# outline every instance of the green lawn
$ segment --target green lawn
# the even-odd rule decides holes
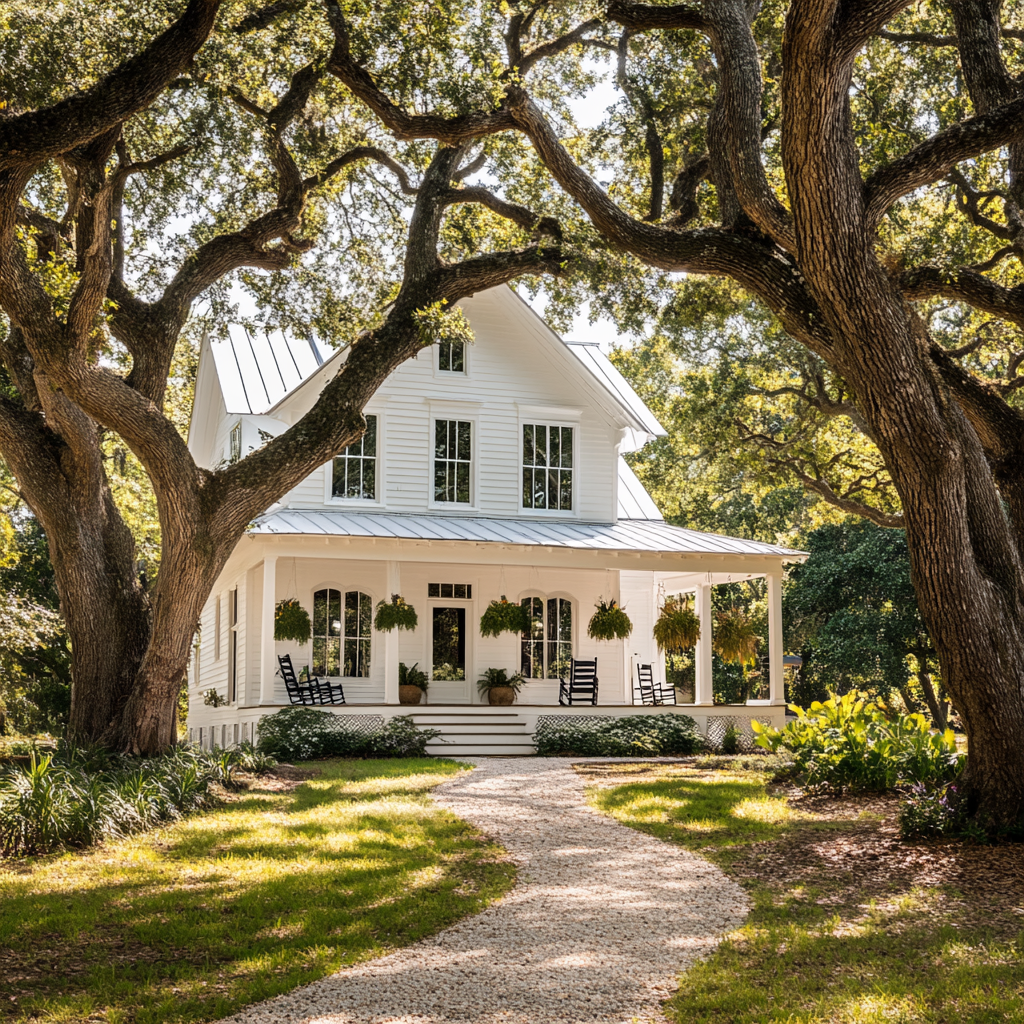
[[[266,782],[210,812],[132,840],[79,853],[0,863],[0,1020],[50,1022],[104,1021],[113,1024],[210,1020],[438,931],[506,892],[513,883],[513,866],[471,827],[429,801],[429,788],[465,769],[451,761],[421,760],[323,762],[307,767],[319,774],[288,792]]]
[[[748,890],[753,909],[745,926],[729,937],[709,960],[682,975],[680,992],[667,1004],[668,1017],[683,1024],[811,1024],[1019,1024],[1024,1016],[1024,847],[983,847],[956,842],[900,844],[892,824],[892,800],[789,800],[769,793],[761,776],[751,772],[690,770],[672,766],[637,773],[633,782],[618,769],[581,769],[594,783],[589,792],[594,805],[623,823],[686,847],[712,860]]]

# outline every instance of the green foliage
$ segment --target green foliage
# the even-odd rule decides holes
[[[734,608],[727,612],[717,614],[712,643],[713,649],[724,661],[738,664],[742,667],[752,666],[756,663],[758,639],[757,628],[749,616],[739,609]]]
[[[592,639],[603,640],[627,639],[632,631],[632,623],[625,611],[613,599],[607,602],[601,601],[595,606],[596,610],[588,625],[588,634]]]
[[[405,602],[400,595],[394,594],[390,603],[381,600],[377,606],[374,621],[374,629],[383,632],[389,632],[395,629],[412,631],[416,629],[418,622],[417,614],[414,608]]]
[[[257,749],[282,761],[309,760],[333,757],[424,757],[427,743],[441,734],[438,730],[417,728],[411,716],[395,716],[381,729],[369,734],[347,728],[338,717],[330,712],[310,708],[292,707],[263,718],[259,725]]]
[[[154,760],[134,759],[95,750],[61,747],[56,753],[39,755],[33,750],[29,766],[12,765],[0,771],[0,849],[6,857],[45,853],[63,847],[81,847],[143,831],[164,822],[172,821],[208,805],[212,797],[210,786],[215,782],[230,783],[234,763],[232,751],[224,757],[193,749],[176,749]]]
[[[700,625],[699,620],[687,601],[679,597],[669,596],[665,601],[663,608],[653,628],[653,636],[661,651],[673,651],[686,650],[694,647],[700,635]]]
[[[398,680],[400,685],[408,685],[415,686],[426,692],[429,686],[429,679],[426,672],[418,668],[418,662],[410,666],[406,666],[404,662],[399,664]]]
[[[204,692],[203,697],[203,701],[204,705],[216,708],[227,705],[229,701],[227,697],[221,694],[216,689],[212,688]]]
[[[720,749],[721,754],[729,756],[733,756],[739,753],[740,749],[740,732],[734,725],[730,724],[726,729],[722,738]]]
[[[779,730],[752,721],[758,745],[773,752],[783,748],[792,754],[796,768],[810,788],[839,793],[847,791],[869,791],[882,792],[916,783],[936,783],[953,780],[963,768],[966,758],[958,750],[953,732],[933,733],[923,715],[914,714],[890,717],[876,704],[851,693],[812,704],[808,711],[791,705],[798,717]]]
[[[581,756],[638,757],[693,754],[702,748],[703,740],[693,719],[685,715],[660,714],[644,716],[629,716],[589,726],[587,720],[575,721],[567,719],[555,726],[546,727],[536,738],[538,756]]]
[[[432,673],[434,681],[457,681],[465,679],[465,671],[463,667],[455,666],[450,663],[443,663],[434,667]]]
[[[310,638],[312,633],[312,623],[308,613],[298,600],[293,599],[279,601],[275,609],[274,630],[274,637],[276,641],[295,641],[304,645]]]
[[[230,752],[234,758],[234,764],[241,770],[256,776],[262,776],[271,771],[278,763],[274,757],[265,751],[261,750],[249,740],[242,742]]]
[[[520,604],[509,602],[503,594],[500,601],[491,601],[481,617],[480,624],[481,635],[487,637],[496,637],[506,632],[521,634],[529,631],[530,621],[526,608]]]
[[[502,687],[510,687],[518,697],[524,683],[523,673],[517,672],[510,676],[505,668],[488,668],[483,671],[477,682],[478,693],[485,695],[492,689]]]

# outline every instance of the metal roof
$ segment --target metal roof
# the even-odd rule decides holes
[[[654,415],[611,361],[601,350],[597,343],[589,342],[567,341],[563,343],[617,401],[621,403],[643,426],[644,430],[653,438],[667,436],[667,432]]]
[[[668,524],[663,521],[621,519],[614,523],[586,523],[538,518],[529,520],[358,512],[282,509],[264,515],[255,520],[248,532],[258,535],[307,535],[431,541],[448,541],[615,551],[703,554],[775,555],[800,557],[803,553],[776,545],[690,530]]]
[[[233,324],[228,327],[228,338],[210,344],[228,413],[244,413],[261,414],[266,412],[319,368],[323,359],[314,341],[287,337],[282,331],[250,331],[242,325]]]
[[[663,520],[663,516],[652,498],[625,459],[619,456],[618,463],[618,506],[617,515],[618,519],[643,520]]]

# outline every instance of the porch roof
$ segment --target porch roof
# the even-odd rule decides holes
[[[613,523],[591,523],[545,519],[508,519],[336,511],[281,509],[264,515],[255,520],[249,531],[253,535],[304,535],[383,539],[485,543],[538,547],[631,552],[771,556],[782,557],[783,561],[803,561],[805,553],[777,545],[680,528],[659,520],[637,519],[620,519]]]

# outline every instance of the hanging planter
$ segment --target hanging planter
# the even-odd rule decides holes
[[[728,612],[718,614],[712,642],[713,649],[724,661],[736,663],[745,668],[752,666],[756,663],[758,642],[759,638],[754,624],[747,614],[735,608]]]
[[[693,648],[700,636],[700,624],[697,616],[686,601],[673,597],[667,597],[658,619],[653,628],[653,636],[661,651],[679,651]]]
[[[591,619],[588,626],[588,634],[592,639],[603,640],[625,639],[629,637],[632,631],[632,623],[628,616],[615,600],[607,602],[602,601],[595,606],[596,610]]]
[[[297,599],[289,599],[278,602],[275,609],[274,632],[275,641],[294,641],[304,645],[310,638],[312,629],[309,615]]]
[[[500,601],[491,601],[480,620],[480,632],[482,636],[496,637],[505,632],[520,634],[528,631],[530,627],[530,620],[527,610],[520,604],[509,602],[503,594]]]
[[[391,602],[380,601],[377,606],[374,621],[374,629],[383,632],[389,632],[395,629],[404,630],[415,630],[418,624],[418,618],[415,609],[410,605],[398,594],[393,594]]]

